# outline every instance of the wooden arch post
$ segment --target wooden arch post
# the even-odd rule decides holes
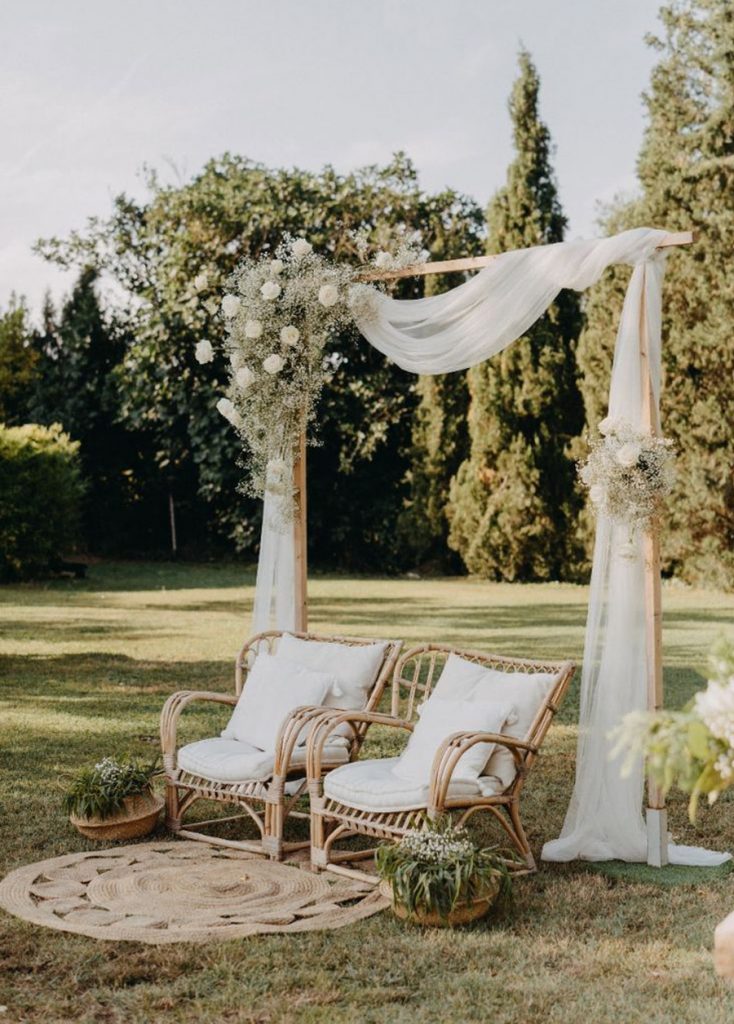
[[[295,593],[294,598],[295,616],[294,627],[296,632],[307,632],[308,628],[307,563],[307,470],[306,429],[303,425],[294,449],[294,461],[293,472],[295,505],[293,526],[294,534],[294,577]]]

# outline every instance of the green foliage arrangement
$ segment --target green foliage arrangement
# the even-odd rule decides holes
[[[80,507],[84,491],[79,462],[78,445],[56,424],[46,427],[34,423],[17,427],[0,426],[0,580],[30,578],[46,572],[53,561],[72,548],[77,538]]]
[[[119,761],[106,757],[91,768],[83,768],[74,779],[63,799],[62,806],[65,813],[82,818],[108,818],[123,808],[124,800],[128,797],[153,793],[152,780],[161,773],[156,760],[145,766],[135,760]]]
[[[412,913],[437,913],[444,919],[459,903],[479,898],[494,890],[499,881],[500,896],[509,896],[511,884],[506,858],[493,848],[478,848],[465,829],[453,827],[450,819],[426,821],[424,828],[410,830],[399,842],[380,845],[376,852],[376,866],[380,877],[391,884],[395,903]]]
[[[689,814],[691,822],[695,822],[700,796],[707,796],[709,804],[713,804],[725,790],[734,785],[734,646],[723,639],[714,649],[710,658],[710,677],[706,689],[699,692],[683,711],[640,712],[628,715],[616,733],[617,745],[615,752],[628,751],[622,772],[629,772],[641,752],[646,757],[648,769],[666,794],[674,785],[690,795]]]

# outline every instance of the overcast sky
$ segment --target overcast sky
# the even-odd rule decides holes
[[[26,294],[35,308],[46,286],[59,295],[68,279],[30,252],[33,240],[82,226],[88,215],[106,215],[116,192],[141,193],[139,171],[143,162],[158,167],[166,180],[193,175],[207,158],[229,149],[271,165],[316,169],[328,161],[341,170],[386,159],[397,149],[406,149],[418,167],[424,188],[455,187],[484,202],[503,180],[512,149],[506,102],[516,73],[516,54],[521,41],[530,51],[542,76],[541,107],[556,145],[556,170],[573,237],[596,234],[596,204],[634,187],[634,167],[643,127],[642,91],[647,85],[654,56],[644,44],[644,33],[657,29],[657,0],[245,0],[1,0],[0,21],[3,55],[0,71],[0,307],[13,289]]]

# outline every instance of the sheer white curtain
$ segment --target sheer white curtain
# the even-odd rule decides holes
[[[358,325],[365,338],[397,365],[416,374],[436,374],[465,369],[495,355],[525,333],[565,287],[581,291],[595,282],[609,265],[622,263],[634,266],[617,337],[609,412],[641,424],[642,408],[639,349],[640,314],[644,295],[655,397],[659,399],[661,291],[665,260],[656,251],[666,232],[639,228],[606,239],[555,244],[500,255],[474,278],[441,296],[405,301],[379,295],[377,318]],[[633,861],[646,860],[646,836],[641,810],[643,790],[643,764],[627,779],[620,778],[619,765],[610,762],[607,735],[627,711],[644,707],[646,698],[644,590],[641,552],[635,561],[618,557],[618,528],[602,520],[598,525],[585,645],[576,785],[562,835],[544,848],[543,858],[553,860],[618,858]],[[255,610],[255,628],[294,628],[294,572],[293,531],[278,513],[272,496],[266,495]],[[673,846],[670,860],[688,863],[717,863],[727,855]]]

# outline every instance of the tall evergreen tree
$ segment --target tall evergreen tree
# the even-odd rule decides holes
[[[0,313],[0,421],[10,425],[19,425],[29,421],[29,396],[38,372],[38,357],[31,343],[32,330],[30,326],[27,307],[23,298],[12,295],[7,310]]]
[[[668,506],[663,539],[663,557],[667,569],[692,582],[734,587],[734,402],[734,353],[731,325],[734,320],[734,292],[730,269],[734,240],[734,10],[729,0],[676,0],[661,9],[662,34],[647,41],[660,53],[646,98],[648,120],[638,165],[641,195],[632,202],[619,203],[604,225],[610,231],[642,225],[698,230],[701,241],[690,250],[677,250],[669,255],[664,293],[662,423],[664,432],[675,440],[679,455],[676,490]],[[628,272],[620,268],[603,279],[590,296],[579,355],[584,373],[584,394],[590,426],[604,414],[616,325]]]
[[[513,580],[569,577],[579,562],[576,529],[580,500],[568,447],[583,425],[583,408],[577,380],[575,348],[582,321],[578,296],[565,291],[528,333],[498,356],[468,371],[470,451],[451,487],[449,544],[460,554],[468,570],[492,578]],[[507,182],[490,203],[487,215],[489,253],[562,241],[566,225],[551,165],[551,137],[538,112],[540,80],[529,54],[522,50],[519,57],[520,72],[509,102],[516,155],[508,171]]]

